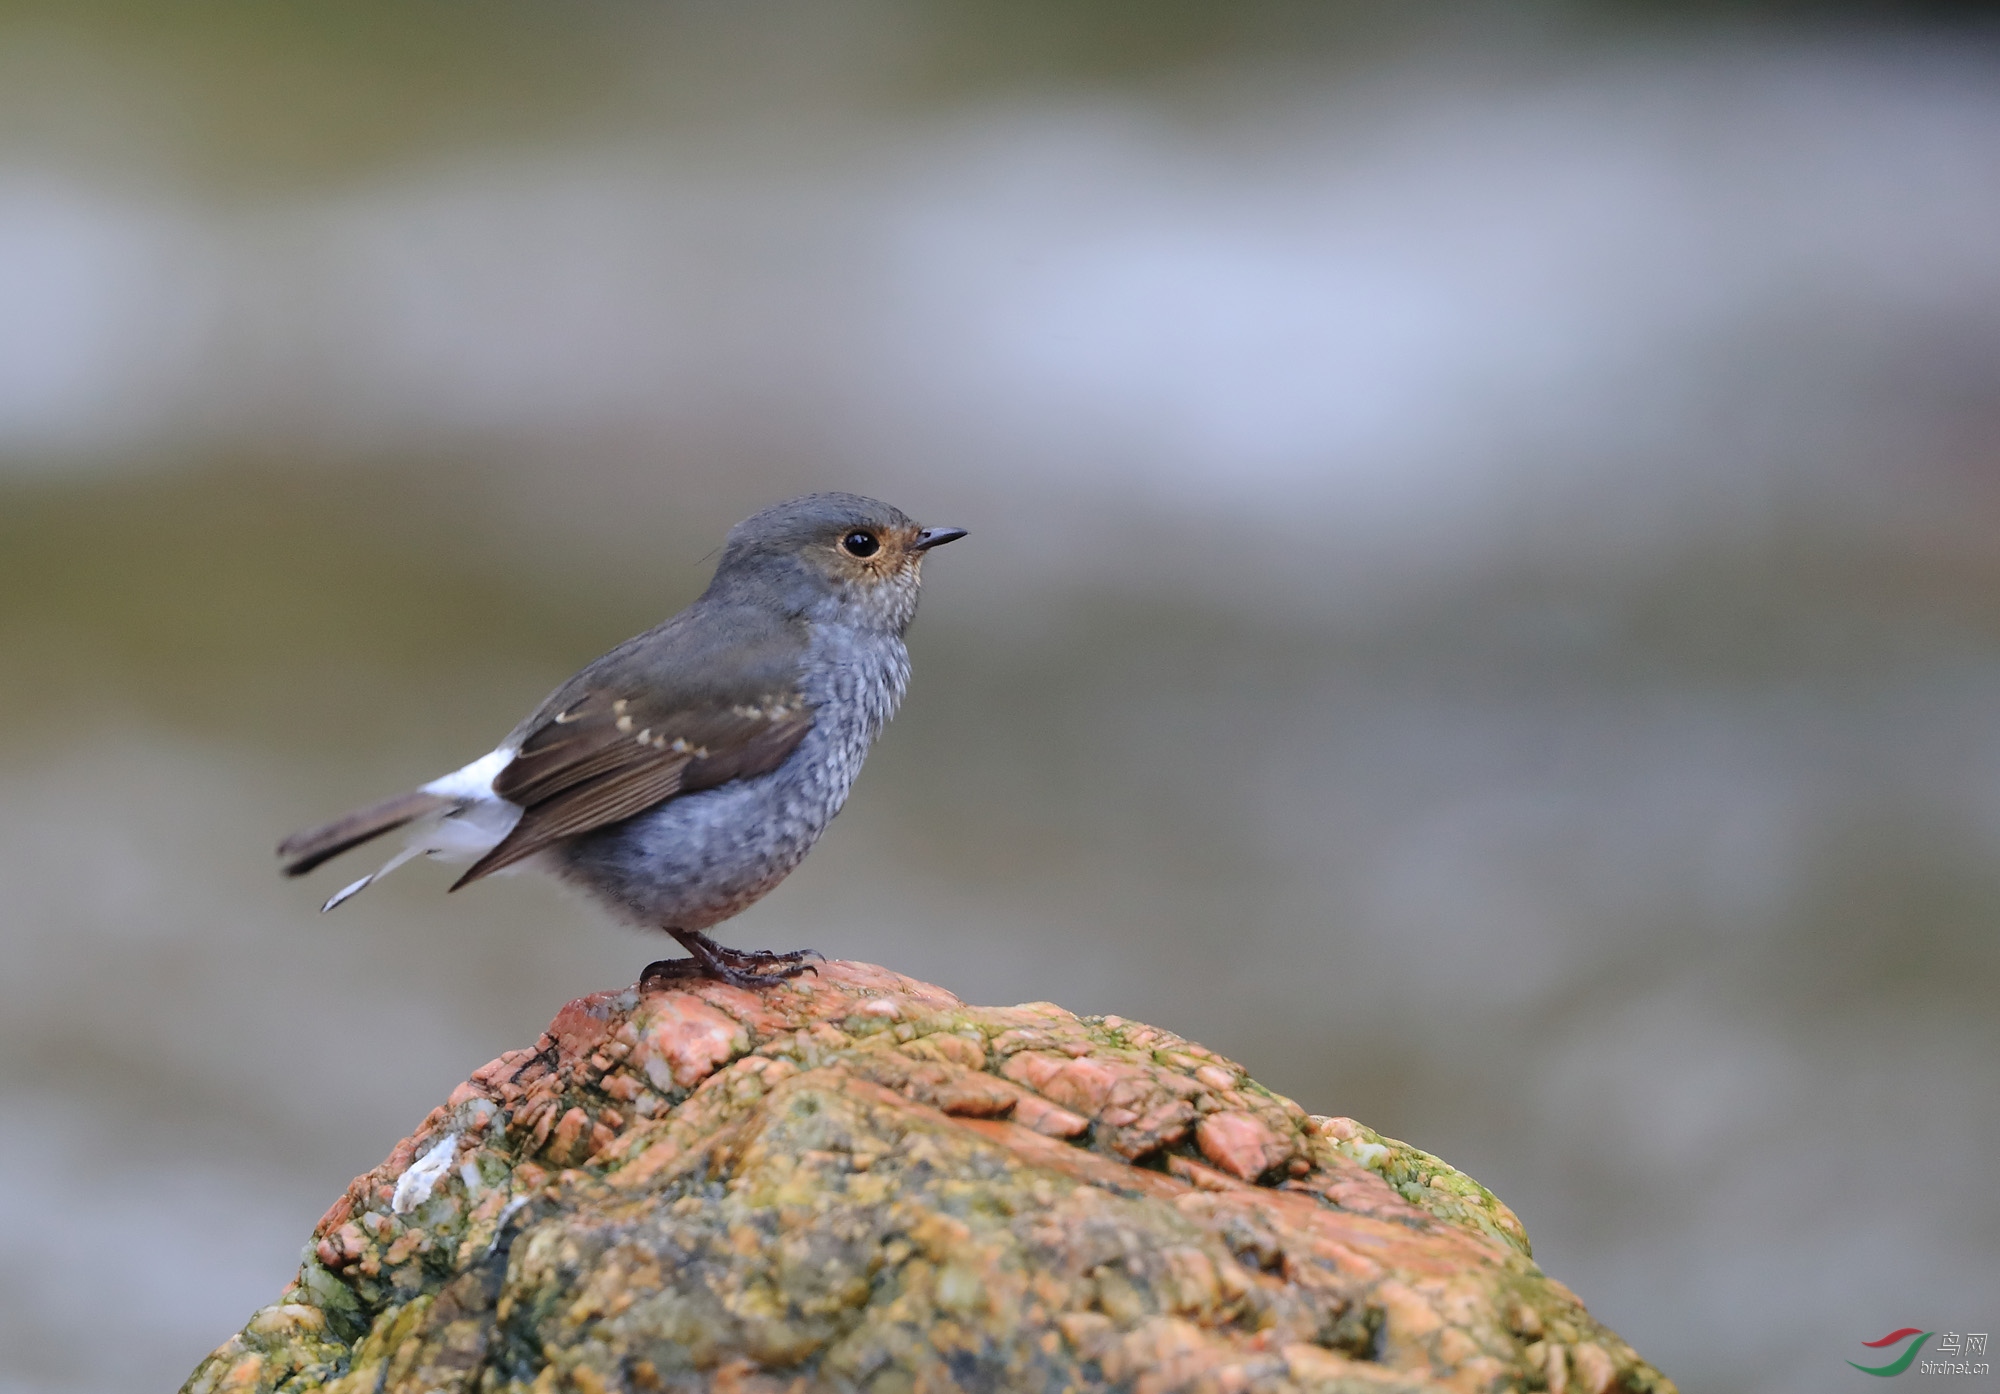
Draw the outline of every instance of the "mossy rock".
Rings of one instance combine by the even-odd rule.
[[[1674,1387],[1536,1266],[1520,1222],[1489,1191],[1437,1159],[1342,1118],[1313,1117],[1198,1044],[1117,1017],[1081,1018],[1050,1004],[971,1008],[942,990],[866,964],[835,963],[757,994],[720,985],[598,994],[566,1005],[535,1048],[511,1052],[479,1070],[321,1218],[296,1281],[196,1369],[183,1394],[731,1390],[1003,1391],[1567,1391],[1669,1394]]]

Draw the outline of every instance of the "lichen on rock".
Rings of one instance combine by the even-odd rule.
[[[717,984],[600,994],[567,1004],[538,1043],[483,1066],[321,1218],[295,1282],[195,1369],[183,1394],[620,1391],[941,1390],[1494,1391],[1671,1394],[1673,1386],[1535,1265],[1521,1224],[1489,1191],[1439,1160],[1343,1118],[1312,1117],[1216,1054],[1158,1028],[1036,1004],[972,1008],[943,990],[861,963],[828,963],[815,975],[755,993]]]

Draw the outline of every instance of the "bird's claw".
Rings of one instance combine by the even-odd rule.
[[[639,977],[638,984],[642,989],[651,983],[680,978],[702,976],[704,969],[699,962],[691,958],[679,958],[654,961],[645,966]]]

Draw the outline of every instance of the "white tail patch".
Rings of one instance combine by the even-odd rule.
[[[405,831],[405,846],[375,871],[342,888],[323,904],[322,913],[330,911],[415,857],[425,855],[442,861],[471,863],[484,855],[505,838],[521,817],[522,808],[492,793],[493,778],[513,760],[516,751],[503,746],[455,772],[424,785],[422,791],[457,800],[455,806],[412,822]]]
[[[514,758],[517,752],[514,748],[502,746],[460,769],[422,786],[424,792],[467,802],[498,801],[493,791],[493,780]]]

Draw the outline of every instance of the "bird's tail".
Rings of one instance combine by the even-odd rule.
[[[285,875],[300,876],[351,848],[424,817],[456,805],[458,800],[420,788],[357,810],[323,825],[288,837],[276,848]]]
[[[329,859],[392,830],[409,827],[405,846],[381,868],[341,889],[321,907],[329,911],[412,858],[423,854],[447,860],[476,860],[504,838],[521,816],[521,807],[492,794],[493,776],[513,758],[514,750],[504,746],[459,770],[412,791],[355,811],[325,825],[287,838],[277,849],[286,875],[302,875]]]

